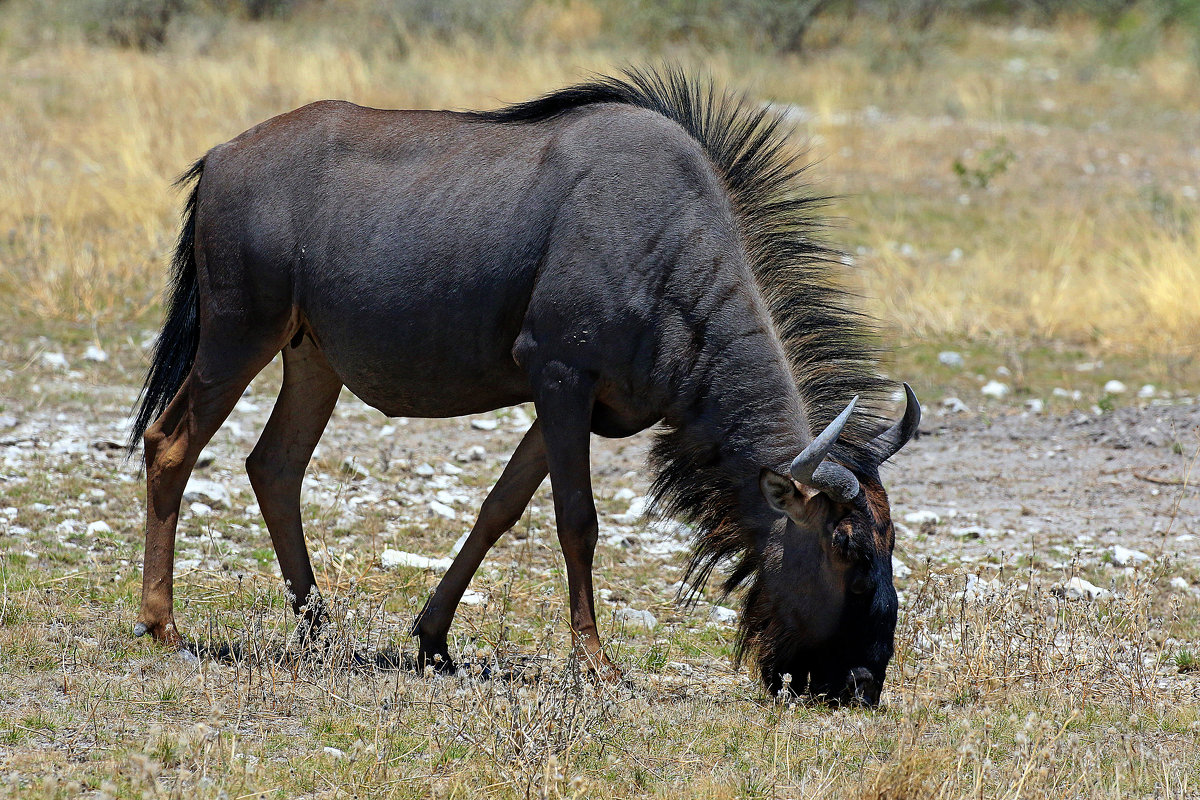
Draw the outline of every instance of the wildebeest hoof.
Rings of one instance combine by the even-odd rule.
[[[150,635],[156,643],[171,648],[180,649],[185,645],[173,621],[160,625],[139,621],[134,624],[132,632],[135,637]]]
[[[450,656],[447,647],[443,646],[421,647],[418,652],[416,662],[417,669],[422,672],[429,670],[442,674],[454,674],[457,670],[457,666]]]

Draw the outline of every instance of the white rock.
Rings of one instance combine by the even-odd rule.
[[[460,600],[460,604],[471,606],[485,605],[488,599],[487,595],[474,590],[468,589],[463,594]]]
[[[1154,397],[1157,392],[1157,388],[1151,384],[1144,384],[1139,390],[1137,396],[1142,399],[1149,399]]]
[[[897,579],[903,580],[908,578],[911,574],[911,569],[900,560],[893,555],[892,558],[892,562],[893,576]]]
[[[225,509],[230,507],[230,495],[227,489],[222,485],[213,481],[196,477],[191,477],[188,482],[184,492],[183,499],[188,502],[202,502],[212,507]]]
[[[449,506],[437,500],[431,500],[428,505],[430,510],[434,513],[444,518],[452,521],[455,520],[457,515],[455,510]]]
[[[88,361],[101,363],[108,361],[109,355],[101,348],[95,344],[91,344],[86,348],[83,358]]]
[[[629,501],[634,499],[637,495],[633,490],[627,487],[623,487],[613,494],[613,500],[618,501]]]
[[[464,453],[458,456],[458,461],[482,461],[486,456],[486,449],[480,445],[473,445]]]
[[[1010,388],[1005,384],[999,381],[991,380],[986,383],[979,391],[984,395],[996,399],[1001,399],[1009,394]]]
[[[41,356],[42,363],[46,366],[51,368],[65,370],[69,368],[68,361],[62,352],[44,352]]]
[[[960,353],[953,351],[943,351],[938,354],[938,361],[943,365],[953,368],[962,368],[964,365],[964,358]]]
[[[473,429],[484,431],[495,431],[499,424],[497,420],[484,418],[485,419],[473,419],[470,424]]]
[[[451,548],[451,554],[456,557],[468,539],[470,532],[468,531],[462,534]]]
[[[1112,558],[1112,562],[1115,566],[1122,567],[1134,566],[1139,563],[1145,563],[1152,560],[1151,556],[1141,551],[1124,547],[1120,545],[1114,545],[1111,550]]]
[[[1109,380],[1104,386],[1104,393],[1114,395],[1126,393],[1127,389],[1126,385],[1123,382],[1113,379],[1115,380]]]
[[[510,418],[513,430],[522,433],[528,430],[532,424],[532,420],[523,407],[518,406],[511,409],[510,414]]]
[[[611,515],[612,519],[620,524],[629,525],[634,524],[640,521],[646,510],[649,499],[643,496],[633,497],[625,513]]]
[[[1033,414],[1040,414],[1044,412],[1045,404],[1043,400],[1039,398],[1031,398],[1025,402],[1025,408]]]
[[[997,367],[995,371],[998,376],[1007,377],[1011,376],[1011,370],[1006,366],[1002,365]]]
[[[430,477],[435,474],[435,470],[433,466],[427,463],[422,463],[413,470],[415,474],[422,477]]]
[[[940,403],[943,409],[950,413],[964,413],[969,411],[967,404],[957,397],[952,396],[944,398]]]
[[[1062,588],[1067,599],[1074,600],[1099,600],[1111,598],[1111,592],[1096,586],[1080,577],[1072,577]]]
[[[968,574],[962,597],[967,602],[973,602],[987,599],[999,593],[1001,586],[999,579],[983,579],[975,574]]]
[[[443,489],[438,491],[435,495],[435,499],[439,502],[451,507],[452,508],[457,505],[464,505],[469,504],[470,498],[466,495],[457,493],[453,493],[448,490]]]
[[[420,569],[426,569],[436,572],[445,572],[452,563],[451,559],[445,558],[434,558],[392,549],[385,549],[380,558],[382,567],[386,569],[394,569],[400,567],[406,567]]]
[[[462,468],[448,462],[442,463],[442,471],[447,475],[457,476],[463,474],[464,470]]]
[[[709,616],[711,621],[718,624],[731,625],[735,624],[738,619],[738,612],[734,609],[722,606],[716,605],[711,609]]]
[[[1174,589],[1181,591],[1186,591],[1191,587],[1185,578],[1176,576],[1169,581],[1169,586]]]
[[[911,525],[922,525],[926,523],[938,523],[942,520],[938,514],[930,510],[918,510],[904,514],[903,521]]]
[[[323,748],[323,753],[332,757],[336,760],[342,760],[346,758],[346,753],[338,748],[327,746]]]
[[[212,508],[207,504],[200,502],[192,502],[189,507],[189,509],[192,515],[198,517],[203,517],[211,514]]]
[[[613,613],[616,620],[632,627],[642,627],[648,630],[652,630],[658,625],[657,620],[649,611],[630,608],[620,608]]]
[[[111,527],[106,521],[98,520],[87,524],[86,533],[90,535],[94,534],[111,533]]]

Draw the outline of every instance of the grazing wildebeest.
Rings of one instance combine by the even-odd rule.
[[[499,111],[483,113],[378,110],[322,101],[267,121],[208,152],[180,181],[194,181],[173,263],[174,285],[130,442],[144,441],[148,499],[143,595],[136,631],[178,646],[172,599],[173,549],[181,495],[196,459],[253,377],[282,350],[284,375],[280,397],[246,467],[298,612],[321,616],[299,511],[302,476],[343,385],[388,416],[449,417],[533,401],[538,416],[487,498],[466,543],[414,624],[421,662],[452,669],[446,635],[459,600],[488,550],[516,522],[547,473],[551,480],[559,539],[565,558],[573,639],[595,669],[610,671],[597,633],[591,571],[598,526],[589,475],[589,436],[624,437],[660,424],[651,459],[656,506],[694,526],[696,539],[686,581],[700,586],[718,562],[735,559],[725,590],[749,583],[740,622],[739,656],[752,655],[766,684],[839,701],[877,703],[892,650],[897,607],[891,568],[893,530],[878,467],[912,438],[921,412],[910,389],[903,418],[893,425],[871,411],[893,388],[878,374],[868,328],[838,287],[838,261],[814,241],[814,205],[772,113],[664,70],[595,80]]]

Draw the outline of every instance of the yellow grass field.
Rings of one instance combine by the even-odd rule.
[[[381,107],[484,108],[525,98],[586,76],[660,58],[682,61],[729,87],[774,103],[799,105],[797,141],[811,152],[817,189],[836,194],[834,241],[854,251],[870,309],[903,337],[954,336],[1065,340],[1113,348],[1190,349],[1200,328],[1200,271],[1196,225],[1200,171],[1195,150],[1200,93],[1185,42],[1170,41],[1135,70],[1098,62],[1099,33],[1082,22],[1024,37],[1005,28],[972,24],[951,30],[933,42],[926,64],[871,65],[874,50],[894,46],[879,29],[868,30],[809,60],[721,51],[706,54],[683,50],[654,55],[590,45],[586,37],[550,41],[537,48],[413,41],[405,58],[385,48],[355,47],[305,30],[305,24],[231,24],[218,33],[195,34],[153,54],[98,46],[64,34],[40,45],[34,25],[10,2],[8,43],[0,57],[0,230],[5,232],[0,290],[23,312],[72,320],[152,320],[167,247],[176,233],[179,200],[166,187],[196,156],[259,121],[316,99],[335,97]],[[547,30],[574,33],[583,13],[574,5],[558,8]],[[984,187],[962,185],[983,175],[999,153],[1008,159]],[[968,170],[962,181],[953,169],[956,160]]]

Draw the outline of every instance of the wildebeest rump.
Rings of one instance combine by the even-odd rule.
[[[532,400],[538,416],[483,505],[465,545],[413,625],[421,660],[452,668],[446,635],[461,595],[491,546],[516,522],[548,473],[566,567],[573,639],[597,670],[611,670],[597,635],[590,573],[598,525],[589,476],[589,433],[618,438],[661,425],[651,459],[656,506],[696,529],[688,580],[699,587],[721,560],[735,560],[725,589],[747,585],[738,652],[754,656],[765,685],[832,698],[877,703],[892,650],[897,607],[891,572],[892,528],[878,468],[916,432],[920,410],[910,390],[904,419],[892,426],[871,411],[894,388],[878,375],[868,329],[838,287],[838,262],[814,240],[819,200],[808,195],[775,116],[669,71],[595,80],[493,113],[382,111],[340,102],[316,103],[269,120],[207,153],[182,179],[194,182],[175,259],[173,291],[130,443],[144,440],[148,498],[143,597],[136,630],[178,645],[171,595],[174,541],[181,495],[198,455],[254,376],[282,350],[285,373],[279,399],[246,467],[297,609],[319,623],[320,609],[300,519],[301,478],[343,385],[389,416],[469,415]]]

